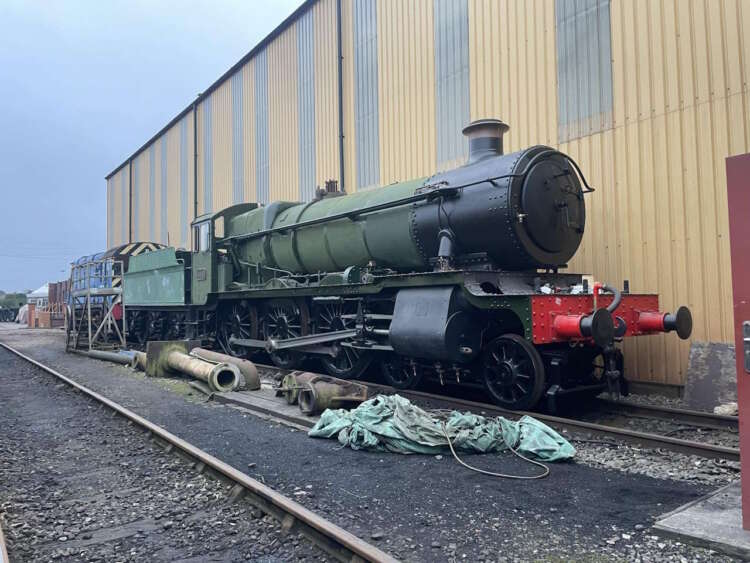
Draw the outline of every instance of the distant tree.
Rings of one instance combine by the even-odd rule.
[[[8,308],[17,308],[22,305],[27,303],[27,294],[18,292],[12,293],[0,292],[0,306]]]

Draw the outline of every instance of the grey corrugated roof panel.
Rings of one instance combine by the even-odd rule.
[[[297,20],[303,14],[313,6],[318,0],[305,0],[294,12],[283,21],[235,64],[224,73],[183,110],[119,165],[106,175],[104,179],[108,179],[116,173],[150,145],[170,128],[190,112],[195,104],[199,103],[246,63]]]

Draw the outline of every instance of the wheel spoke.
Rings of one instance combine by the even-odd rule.
[[[526,341],[515,335],[506,335],[498,337],[490,343],[484,356],[483,365],[483,375],[486,387],[495,401],[500,405],[518,409],[524,409],[533,407],[543,389],[542,385],[544,374],[540,367],[541,359],[535,349]]]

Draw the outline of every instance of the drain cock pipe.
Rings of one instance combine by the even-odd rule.
[[[238,367],[234,365],[225,363],[214,363],[194,357],[179,351],[172,351],[168,353],[167,362],[169,368],[185,373],[207,383],[214,391],[221,392],[228,392],[233,390],[238,386],[240,379],[240,372]]]

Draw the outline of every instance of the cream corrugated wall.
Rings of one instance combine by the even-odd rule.
[[[338,79],[336,17],[336,0],[321,0],[313,6],[314,38],[315,51],[314,56],[315,120],[316,164],[316,185],[323,186],[326,180],[339,178],[338,102]]]
[[[132,234],[133,241],[145,241],[149,239],[149,154],[147,149],[133,159],[133,180],[132,184],[133,194],[133,203],[134,207],[132,219],[132,223],[133,227]]]
[[[114,234],[114,217],[113,213],[115,213],[116,209],[113,202],[114,180],[109,178],[106,183],[106,188],[107,222],[106,226],[107,230],[106,242],[107,248],[111,248],[113,246]]]
[[[149,216],[153,213],[153,233],[149,232],[148,240],[156,242],[161,242],[162,238],[161,227],[161,211],[162,207],[161,196],[161,143],[157,141],[152,146],[154,153],[153,163],[154,169],[152,173],[154,178],[154,209],[148,211]],[[166,240],[166,232],[164,237]]]
[[[469,0],[470,80],[471,120],[489,117],[500,118],[510,124],[510,130],[506,136],[504,148],[508,152],[535,144],[555,145],[557,140],[557,116],[555,22],[555,0],[529,0],[522,2],[511,0]]]
[[[570,270],[592,273],[598,278],[617,283],[629,278],[632,291],[659,292],[665,310],[688,303],[694,314],[696,340],[729,341],[733,334],[724,157],[750,150],[747,81],[750,43],[744,38],[750,29],[750,3],[737,0],[706,2],[699,0],[613,1],[611,18],[614,104],[612,129],[560,145],[579,162],[597,192],[587,197],[588,225],[581,250],[570,264]],[[538,0],[527,2],[473,0],[470,5],[472,118],[499,116],[511,125],[506,147],[511,150],[537,143],[557,145],[557,84],[554,1]],[[670,335],[637,339],[626,343],[627,371],[638,379],[681,384],[687,366],[688,346]],[[487,51],[500,53],[499,57],[486,57]]]
[[[204,134],[203,130],[205,103],[199,103],[196,110],[197,118],[197,164],[197,214],[201,215],[206,212],[204,204],[204,185],[205,181],[204,174],[204,168],[205,166],[203,158],[204,152]],[[191,193],[190,202],[190,212],[192,217],[193,205],[193,198]]]
[[[233,170],[232,165],[232,113],[231,80],[226,80],[212,95],[212,109],[213,113],[212,126],[213,154],[213,210],[217,211],[232,205]]]
[[[112,221],[112,229],[108,232],[112,235],[108,237],[107,244],[107,248],[111,248],[122,242],[121,238],[122,223],[122,197],[119,185],[119,171],[107,180],[108,192],[109,196],[108,203],[111,207],[108,214]]]
[[[108,228],[107,235],[107,248],[109,248],[127,242],[128,224],[128,210],[129,206],[128,197],[129,195],[127,182],[128,172],[128,166],[127,163],[107,179]],[[125,181],[123,187],[123,171],[124,169]],[[125,235],[123,238],[123,227],[125,230]],[[109,222],[111,219],[111,228]]]
[[[183,245],[180,236],[181,215],[180,208],[180,124],[178,123],[166,132],[167,162],[167,185],[166,190],[167,222],[168,234],[163,238],[162,243],[168,239],[170,244],[179,247]]]
[[[244,164],[244,194],[246,202],[257,202],[255,167],[255,133],[254,90],[254,72],[253,61],[251,60],[243,66],[243,89],[242,110],[243,114]]]
[[[380,184],[384,185],[431,174],[435,171],[435,75],[433,19],[433,0],[415,0],[408,2],[397,0],[382,0],[377,3],[378,65],[380,165]]]
[[[354,193],[357,187],[356,182],[357,175],[356,166],[355,131],[353,116],[354,116],[354,93],[355,89],[354,72],[354,38],[353,4],[352,0],[342,0],[341,12],[342,44],[342,74],[343,96],[344,130],[344,167],[345,187],[348,193]]]
[[[120,213],[118,213],[118,232],[116,238],[119,236],[119,241],[122,243],[129,242],[128,239],[130,231],[129,222],[131,202],[129,192],[130,188],[129,184],[130,172],[129,164],[126,164],[116,172],[115,177],[119,183],[120,189],[119,188]]]
[[[283,200],[296,202],[299,198],[299,148],[298,103],[297,32],[295,23],[286,30],[267,47],[268,67],[269,152],[270,156],[270,201]]]
[[[750,150],[747,79],[749,72],[750,46],[743,36],[750,32],[750,3],[741,0],[640,2],[612,2],[612,42],[614,105],[612,130],[564,144],[560,148],[578,159],[599,189],[589,201],[589,223],[582,250],[571,264],[572,269],[591,271],[601,279],[631,279],[631,291],[657,291],[664,309],[672,310],[680,304],[688,304],[694,314],[694,340],[727,342],[733,339],[733,324],[724,158]],[[681,384],[688,362],[688,345],[670,335],[641,339],[626,344],[629,371],[641,379]]]

